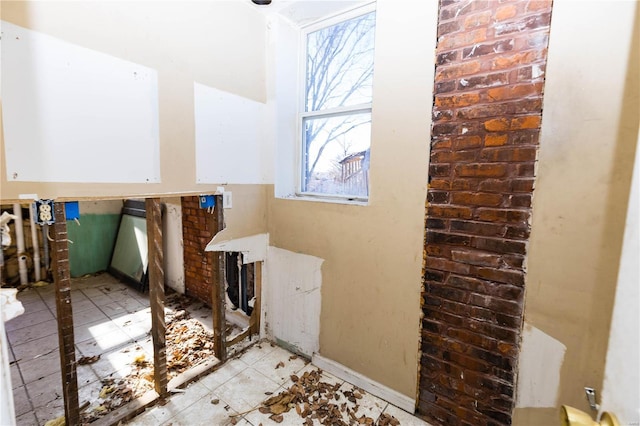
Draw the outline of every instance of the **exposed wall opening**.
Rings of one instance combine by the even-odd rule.
[[[476,0],[464,3],[441,0],[440,4],[426,222],[422,303],[423,313],[418,412],[434,424],[510,425],[515,398],[515,381],[523,315],[525,263],[542,107],[542,101],[551,11],[551,1],[514,1],[503,3]]]
[[[226,262],[225,267],[226,289],[226,293],[232,305],[232,311],[240,310],[247,316],[251,315],[255,301],[255,293],[254,264],[244,264],[242,253],[236,252],[225,252]]]
[[[262,262],[245,264],[242,253],[231,251],[214,252],[205,250],[208,244],[218,232],[224,228],[224,219],[216,215],[217,210],[201,208],[198,197],[181,198],[184,248],[185,296],[201,302],[215,312],[218,307],[224,310],[225,318],[225,346],[228,356],[241,350],[252,342],[252,336],[259,334],[259,309],[253,312],[260,298],[259,284]],[[222,299],[217,307],[211,296],[215,283],[218,279],[222,281]],[[222,195],[216,197],[222,199]]]
[[[65,220],[65,203],[55,202],[56,223],[49,226],[52,283],[44,281],[19,285],[19,270],[12,268],[11,281],[21,289],[17,299],[24,302],[27,313],[7,323],[10,344],[12,375],[22,382],[13,389],[18,410],[33,411],[41,423],[63,415],[74,421],[90,422],[100,419],[107,422],[130,415],[127,411],[181,386],[214,369],[232,353],[242,350],[259,331],[260,262],[244,266],[241,253],[231,253],[238,278],[230,288],[236,288],[238,308],[245,322],[235,325],[226,322],[224,275],[210,276],[207,303],[166,286],[164,277],[166,244],[162,230],[166,229],[167,205],[160,199],[115,201],[119,212],[107,240],[112,245],[101,269],[74,277],[71,272],[75,263],[82,262],[94,247],[105,234],[103,220],[84,220],[89,216],[81,214],[75,220]],[[80,202],[80,211],[94,212],[106,208],[114,210],[114,201]],[[218,271],[224,272],[224,253],[203,252],[210,238],[203,238],[202,255],[213,260]],[[219,202],[212,225],[224,224],[221,196]],[[83,229],[77,242],[69,240],[71,226]],[[78,251],[78,256],[70,252],[71,245]]]

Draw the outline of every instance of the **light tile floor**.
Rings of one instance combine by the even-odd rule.
[[[263,341],[249,349],[239,357],[231,360],[215,372],[188,386],[183,393],[174,394],[164,406],[158,405],[150,408],[132,420],[127,424],[140,426],[147,425],[231,425],[231,416],[239,414],[236,419],[238,425],[258,426],[277,425],[268,415],[260,413],[257,409],[265,399],[289,388],[293,383],[290,378],[293,373],[301,377],[305,372],[318,368],[300,358],[291,359],[291,353],[268,342]],[[376,420],[384,413],[394,416],[403,425],[416,426],[429,425],[425,422],[373,395],[364,392],[364,397],[359,402],[358,416],[364,414]],[[340,390],[351,390],[355,386],[323,371],[323,382],[330,384],[340,383]],[[292,409],[283,415],[284,419],[281,425],[302,425],[304,420]],[[282,362],[284,367],[275,368]],[[317,419],[314,424],[319,425]]]
[[[290,377],[294,373],[300,376],[306,371],[317,368],[300,358],[291,358],[292,353],[266,342],[261,342],[217,370],[170,397],[166,404],[153,406],[128,423],[134,425],[231,425],[230,415],[241,413],[236,419],[236,424],[245,426],[272,425],[277,424],[256,409],[268,396],[286,390],[292,383]],[[151,322],[147,296],[139,293],[107,274],[73,280],[72,289],[76,358],[101,354],[100,360],[94,364],[77,366],[80,402],[95,399],[95,391],[101,389],[97,381],[105,377],[123,377],[130,369],[131,348],[145,351],[152,359],[152,344],[148,334]],[[20,292],[18,298],[25,308],[25,313],[5,324],[10,345],[10,360],[17,425],[40,425],[64,413],[59,368],[57,326],[55,319],[54,285]],[[428,425],[421,420],[375,396],[365,393],[358,412],[376,419],[384,412],[397,418],[402,425]],[[192,306],[191,316],[199,319],[207,329],[211,330],[211,311],[205,307]],[[283,425],[302,424],[302,420],[294,410],[284,414]],[[340,383],[341,390],[352,389],[352,385],[324,372],[323,381],[330,383]],[[285,367],[275,368],[281,361]]]
[[[72,280],[72,302],[76,358],[101,354],[100,360],[94,364],[77,366],[78,384],[81,403],[90,398],[96,389],[100,389],[99,379],[107,377],[120,377],[128,372],[131,348],[146,351],[152,358],[150,336],[151,320],[148,297],[136,291],[107,274]],[[25,313],[7,322],[5,326],[9,343],[12,380],[17,425],[43,425],[47,421],[64,414],[59,357],[54,284],[43,287],[33,288],[18,293],[18,300],[24,305]]]

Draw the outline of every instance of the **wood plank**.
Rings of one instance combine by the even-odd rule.
[[[166,359],[166,326],[164,312],[164,301],[165,297],[164,286],[163,253],[162,220],[160,198],[155,198],[146,199],[146,215],[148,246],[148,262],[149,296],[152,319],[152,335],[154,354],[154,382],[155,390],[161,397],[167,394],[168,373]]]
[[[80,423],[79,418],[80,414],[75,354],[73,321],[69,259],[67,229],[64,203],[54,202],[54,209],[55,221],[53,228],[52,254],[53,260],[52,266],[55,288],[56,311],[58,331],[60,360],[65,414],[65,421],[67,425],[76,425]]]
[[[251,336],[252,332],[251,326],[249,326],[240,333],[233,338],[226,341],[226,346],[227,348],[234,345],[248,337]]]
[[[255,290],[254,294],[256,299],[250,319],[250,327],[252,334],[260,334],[261,307],[261,302],[262,272],[262,268],[263,262],[254,262],[254,280]]]
[[[227,357],[226,332],[226,318],[225,311],[226,307],[225,288],[225,257],[224,252],[208,252],[214,264],[211,290],[214,342],[214,352],[216,357],[222,362],[226,361]],[[224,228],[223,195],[215,195],[215,208],[210,223],[214,236]]]

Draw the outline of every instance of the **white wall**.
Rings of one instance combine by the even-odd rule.
[[[297,159],[301,152],[296,146],[298,135],[297,116],[298,110],[299,50],[300,30],[294,27],[290,22],[278,15],[268,16],[267,35],[267,56],[267,102],[270,120],[268,120],[266,130],[276,142],[272,159],[275,163],[275,195],[281,197],[291,196],[295,193],[297,175],[296,171]]]
[[[560,372],[564,359],[566,348],[562,343],[547,334],[525,322],[522,333],[521,351],[518,364],[517,399],[516,407],[556,407],[558,400],[560,377]]]
[[[639,265],[640,253],[640,148],[640,138],[636,149],[635,166],[631,190],[621,259],[608,347],[602,396],[601,410],[615,413],[623,425],[640,424],[640,294],[639,286],[640,280]]]

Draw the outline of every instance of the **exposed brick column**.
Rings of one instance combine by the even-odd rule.
[[[530,227],[529,222],[542,109],[542,96],[551,11],[551,1],[467,1],[441,0],[439,20],[425,240],[421,370],[418,412],[435,425],[510,425],[514,401],[515,376],[524,301],[524,263]]]
[[[197,196],[183,197],[181,202],[182,210],[185,278],[185,285],[186,293],[197,298],[211,307],[211,292],[216,262],[216,258],[213,252],[205,252],[204,249],[216,233],[215,215],[208,213],[206,209],[199,208],[199,201]]]

